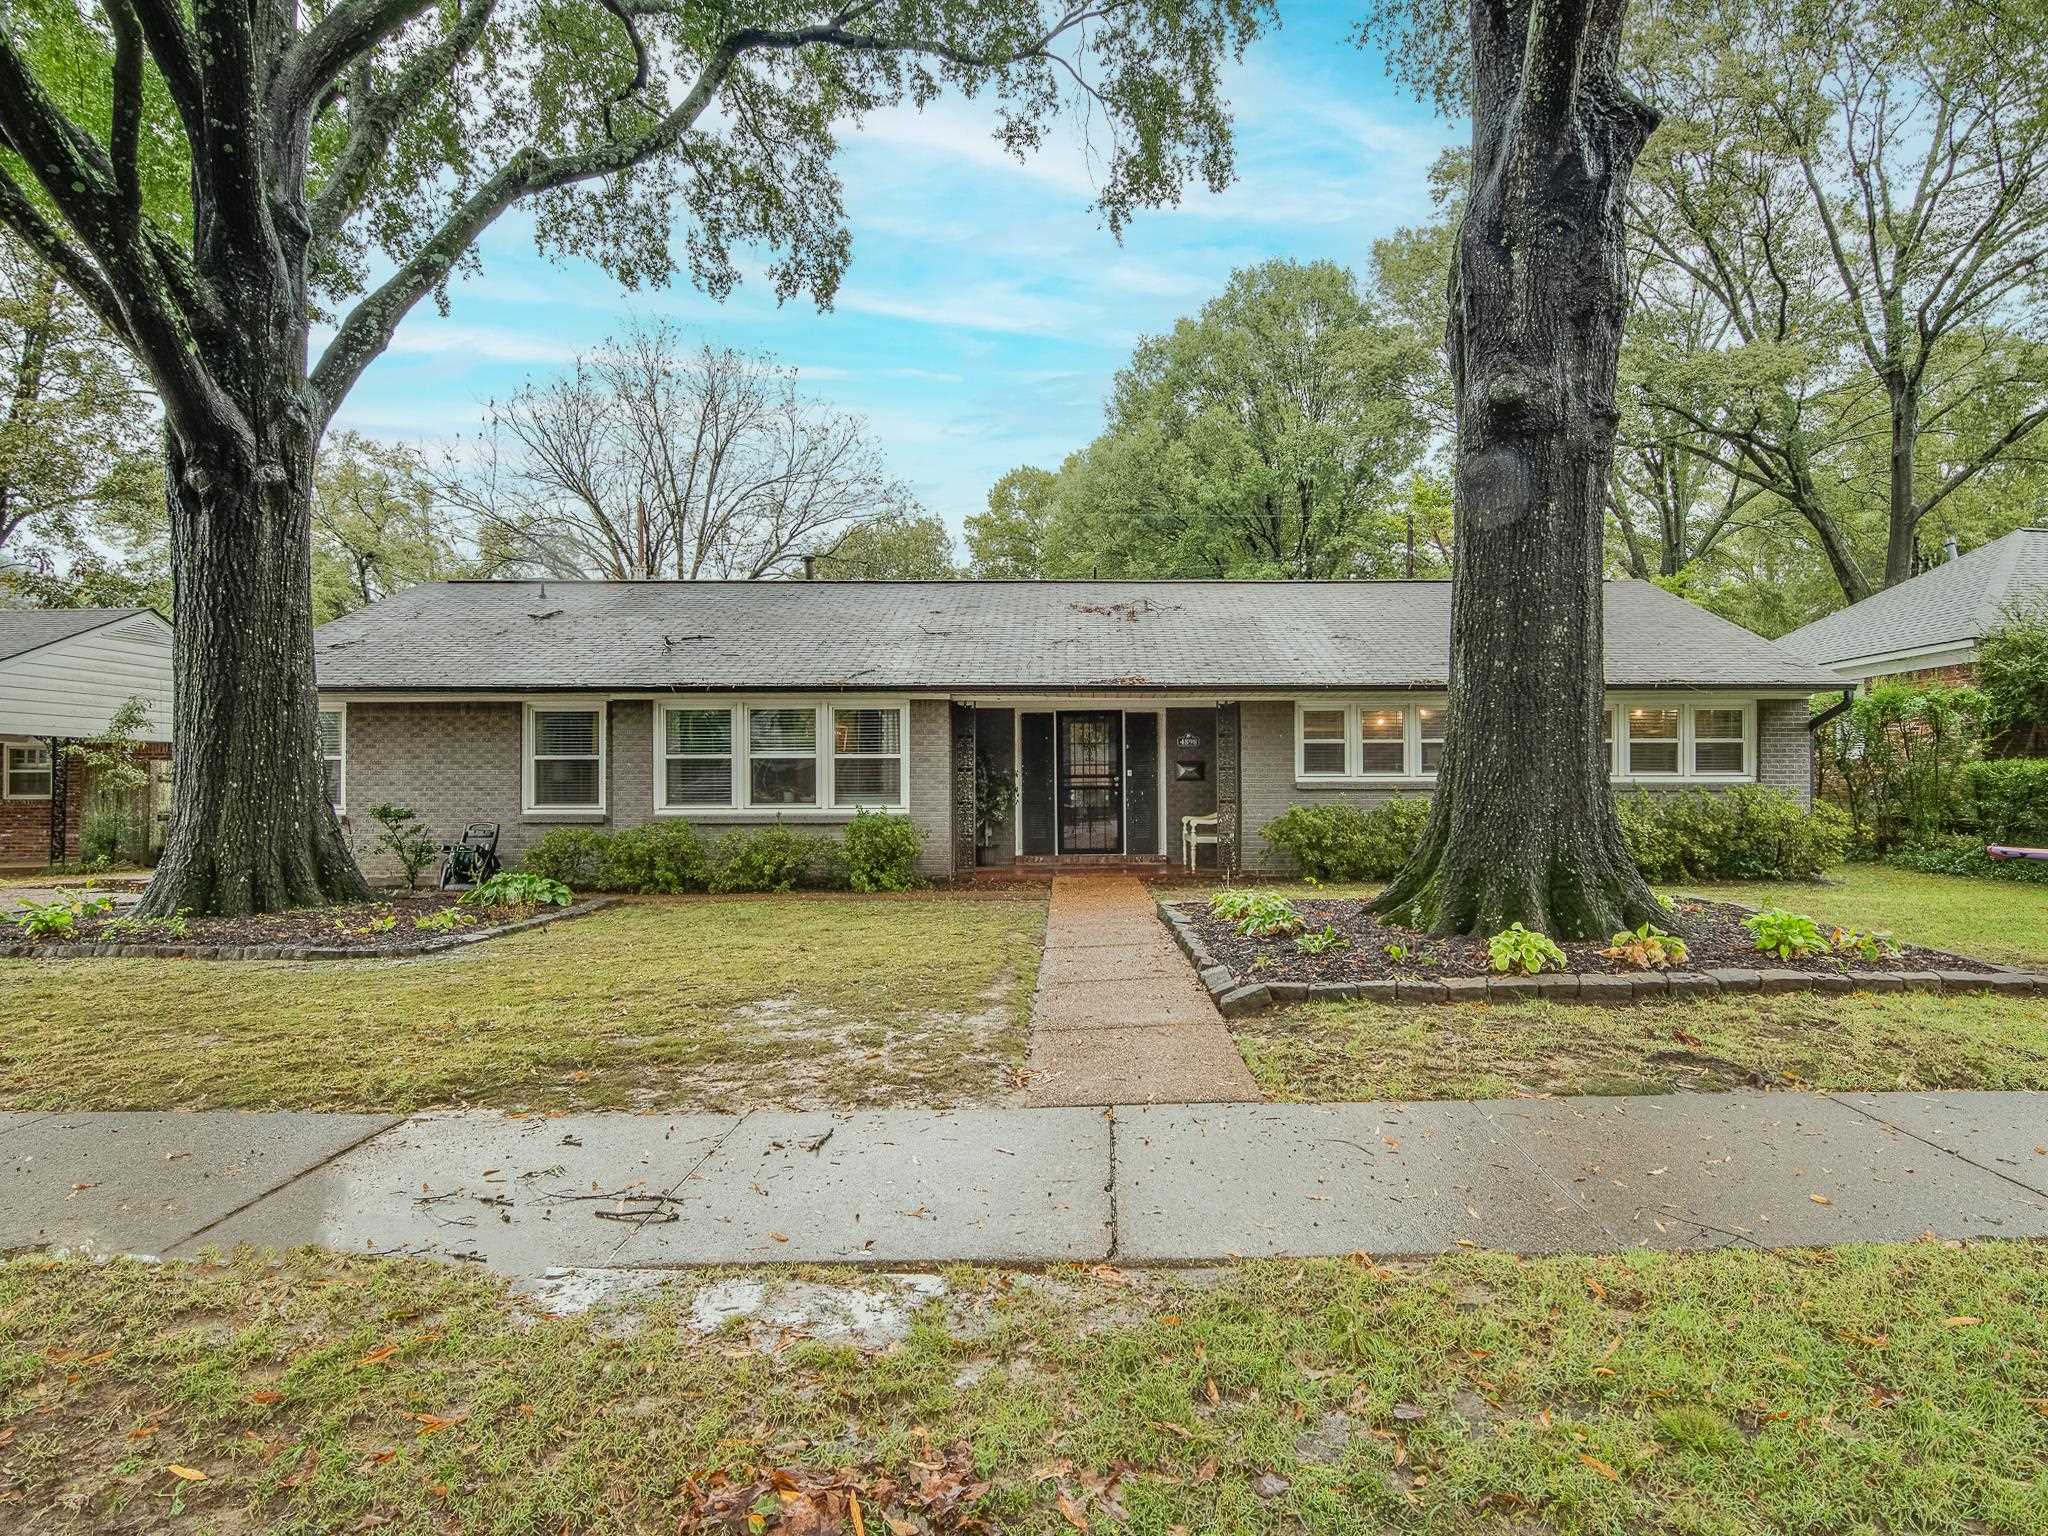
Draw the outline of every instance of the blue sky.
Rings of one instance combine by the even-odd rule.
[[[770,352],[799,370],[806,392],[867,416],[896,473],[957,531],[999,476],[1022,462],[1053,466],[1099,431],[1104,395],[1140,335],[1162,332],[1219,290],[1232,269],[1274,256],[1338,260],[1363,273],[1373,239],[1429,215],[1426,171],[1440,149],[1463,133],[1398,93],[1376,59],[1346,41],[1356,7],[1285,4],[1285,27],[1257,43],[1228,78],[1238,131],[1238,181],[1220,196],[1192,189],[1178,209],[1139,214],[1120,246],[1090,207],[1095,188],[1081,134],[1065,126],[1038,156],[1020,166],[992,141],[986,107],[954,97],[873,118],[845,141],[838,163],[853,235],[853,261],[833,309],[820,314],[807,299],[781,306],[757,277],[720,304],[686,286],[630,295],[588,263],[554,264],[534,252],[531,222],[515,211],[487,233],[479,272],[453,286],[449,316],[421,304],[345,405],[337,424],[384,437],[442,441],[476,426],[485,403],[595,344],[633,314],[668,317],[719,343]]]

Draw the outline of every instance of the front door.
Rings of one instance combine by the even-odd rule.
[[[1061,712],[1057,717],[1058,822],[1060,854],[1122,852],[1122,715],[1114,711]]]

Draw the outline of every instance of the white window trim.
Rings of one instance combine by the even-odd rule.
[[[53,799],[56,761],[54,752],[46,742],[31,740],[16,740],[0,745],[0,796],[10,801],[43,803]],[[40,751],[50,754],[50,760],[44,771],[50,777],[51,789],[39,794],[17,794],[12,791],[13,763],[14,754],[21,751]]]
[[[1614,784],[1729,784],[1755,781],[1759,756],[1757,698],[1750,696],[1673,696],[1610,694],[1603,704],[1614,724],[1606,771]],[[1294,700],[1294,776],[1298,789],[1434,786],[1439,775],[1422,770],[1420,708],[1448,706],[1445,697],[1426,696]],[[1628,711],[1637,708],[1677,709],[1679,718],[1677,771],[1667,773],[1629,771]],[[1743,767],[1738,771],[1702,772],[1695,769],[1696,712],[1702,710],[1739,709],[1743,715]],[[1359,715],[1397,708],[1404,713],[1404,766],[1401,772],[1364,773]],[[1309,712],[1342,712],[1344,720],[1345,764],[1342,773],[1309,770],[1306,765],[1305,715]]]
[[[653,724],[654,767],[652,784],[657,815],[695,815],[732,809],[740,790],[744,753],[741,740],[744,719],[737,705],[715,700],[663,702],[655,706]],[[729,787],[726,805],[699,803],[669,804],[667,793],[669,761],[714,761],[722,759],[729,764]],[[678,753],[672,758],[667,749],[669,712],[725,713],[728,723],[728,751],[724,754],[702,753]]]
[[[535,817],[604,819],[607,814],[608,748],[608,705],[607,700],[576,696],[567,698],[531,698],[524,701],[522,711],[522,814]],[[537,712],[574,712],[595,713],[597,721],[597,777],[598,799],[595,805],[561,805],[536,803],[535,794],[535,716]]]
[[[721,695],[698,697],[668,697],[655,702],[652,734],[653,814],[699,820],[775,820],[850,821],[859,810],[906,816],[910,810],[912,767],[910,701],[903,697],[783,697],[777,696],[737,697]],[[666,712],[673,710],[730,710],[734,756],[731,795],[727,805],[669,805],[666,792]],[[812,709],[815,721],[815,755],[819,798],[815,805],[755,804],[751,797],[750,713],[754,711],[805,709]],[[838,709],[894,710],[899,716],[899,802],[891,805],[852,806],[838,804],[832,711]],[[799,760],[802,754],[770,754]]]
[[[1755,780],[1759,749],[1757,701],[1748,697],[1674,697],[1650,695],[1622,696],[1609,696],[1608,703],[1615,713],[1615,749],[1610,766],[1611,780],[1617,784],[1732,784]],[[1628,720],[1630,711],[1637,708],[1677,709],[1679,717],[1677,768],[1675,772],[1635,772],[1630,767]],[[1743,765],[1739,771],[1699,772],[1695,765],[1695,716],[1700,709],[1740,709],[1743,715]]]
[[[1418,707],[1445,707],[1445,698],[1432,696],[1363,697],[1347,699],[1295,699],[1294,770],[1298,787],[1383,787],[1409,785],[1425,786],[1435,784],[1438,774],[1421,770],[1421,740]],[[1364,771],[1361,716],[1398,709],[1402,716],[1402,767],[1396,771]],[[1306,762],[1305,715],[1310,712],[1341,712],[1344,722],[1345,763],[1341,773],[1308,770]]]
[[[348,722],[346,701],[318,704],[318,714],[335,713],[338,717],[338,729],[340,749],[336,757],[339,763],[339,772],[337,780],[338,797],[332,804],[332,808],[337,817],[344,816],[347,794]],[[323,749],[320,756],[323,768],[329,758]]]
[[[910,731],[907,705],[837,701],[827,701],[821,713],[820,728],[820,751],[829,764],[829,797],[826,803],[834,810],[852,814],[864,809],[894,814],[906,811]],[[893,760],[898,764],[898,797],[892,803],[841,804],[837,779],[839,760],[842,756],[852,759]],[[897,749],[894,753],[840,753],[837,748],[835,712],[843,710],[894,712],[898,715]]]

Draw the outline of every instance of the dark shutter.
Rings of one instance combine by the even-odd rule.
[[[1153,855],[1159,853],[1159,715],[1152,712],[1128,712],[1123,716],[1125,743],[1125,848],[1130,855]]]
[[[1028,855],[1051,855],[1054,851],[1055,767],[1054,744],[1054,716],[1049,713],[1027,713],[1020,716],[1021,769],[1018,802],[1022,834],[1022,851]]]

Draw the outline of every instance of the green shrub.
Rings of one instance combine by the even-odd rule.
[[[500,872],[464,894],[460,901],[467,905],[490,907],[522,907],[544,905],[569,906],[573,899],[571,889],[561,882],[523,869],[519,871]]]
[[[666,819],[618,832],[601,841],[592,888],[641,894],[673,894],[707,889],[710,879],[710,860],[700,836],[686,821]]]
[[[2036,754],[2048,751],[2048,605],[2037,600],[2007,609],[1999,623],[1979,638],[1975,674],[1987,701],[1987,727],[1999,740],[1999,749],[2006,752]]]
[[[2048,758],[1979,760],[1968,765],[1963,786],[1967,812],[1983,841],[2011,845],[2048,846]]]
[[[853,890],[864,892],[909,890],[921,883],[916,866],[922,847],[922,835],[910,818],[862,809],[857,813],[845,833],[842,849],[846,882]]]
[[[90,809],[81,817],[80,838],[81,862],[90,867],[105,867],[117,861],[124,841],[128,836],[128,818],[118,809]]]
[[[1430,809],[1427,799],[1395,797],[1368,811],[1346,805],[1296,805],[1266,826],[1266,841],[1292,858],[1306,876],[1320,880],[1382,880],[1391,878],[1407,863],[1419,842]]]
[[[598,889],[598,871],[610,838],[602,831],[584,827],[558,827],[548,831],[525,853],[520,865],[522,871],[563,883],[574,889]]]
[[[1889,682],[1856,697],[1849,709],[1820,731],[1818,739],[1827,792],[1839,797],[1852,818],[1858,839],[1879,852],[1927,843],[1949,829],[1962,801],[1965,770],[1983,749],[1989,703],[1985,695],[1974,688],[1918,687]]]
[[[83,917],[104,916],[112,911],[111,898],[93,894],[89,887],[81,891],[61,895],[46,903],[24,902],[22,909],[13,919],[16,925],[28,939],[69,939],[73,937],[77,920]]]
[[[785,892],[795,888],[810,872],[820,853],[816,840],[778,825],[747,831],[735,830],[720,838],[713,852],[709,889],[716,893]]]
[[[1489,962],[1493,971],[1533,976],[1547,969],[1564,970],[1568,959],[1559,946],[1546,935],[1526,929],[1522,923],[1516,921],[1508,928],[1490,937],[1488,941]]]
[[[1955,834],[1923,846],[1895,850],[1883,856],[1881,862],[1887,866],[1931,874],[2048,884],[2048,862],[2028,859],[1994,860],[1984,853],[1984,839]]]
[[[1847,816],[1838,807],[1818,802],[1809,811],[1789,794],[1765,787],[1744,785],[1716,791],[1697,789],[1658,793],[1640,789],[1616,799],[1624,841],[1646,878],[1652,881],[1790,879],[1811,879],[1843,859],[1851,830]]]

